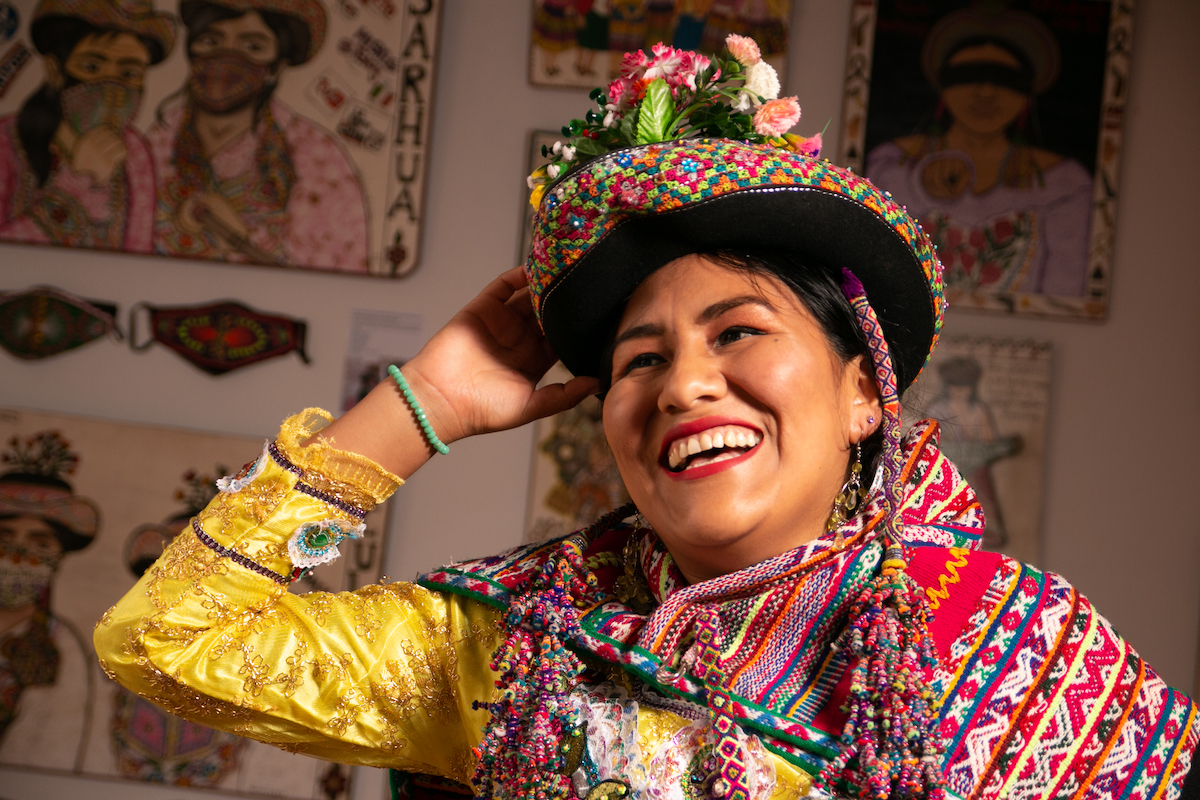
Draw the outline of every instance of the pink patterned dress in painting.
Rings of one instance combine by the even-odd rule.
[[[165,255],[244,262],[262,262],[288,266],[366,273],[368,265],[366,205],[360,177],[333,137],[277,100],[272,100],[254,127],[223,146],[210,158],[205,157],[183,101],[167,108],[147,133],[159,181],[154,250]],[[177,223],[179,211],[188,198],[203,193],[216,193],[228,200],[248,230],[248,246],[240,250],[228,247],[209,231],[191,233]]]
[[[147,253],[152,252],[155,188],[154,165],[146,140],[133,128],[124,128],[123,139],[127,153],[123,167],[115,169],[108,180],[98,182],[89,174],[76,172],[55,155],[46,184],[39,186],[17,134],[16,115],[0,119],[0,240],[4,241]]]

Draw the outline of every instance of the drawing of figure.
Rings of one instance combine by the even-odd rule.
[[[948,298],[1008,297],[1018,292],[1081,297],[1085,290],[1092,177],[1080,162],[1040,147],[1035,98],[1055,83],[1060,67],[1061,51],[1052,31],[1040,19],[1026,12],[989,6],[968,8],[950,13],[936,23],[925,38],[921,58],[925,77],[939,92],[938,106],[925,130],[878,145],[867,155],[866,176],[904,203],[931,236],[944,262]]]
[[[533,44],[544,51],[544,70],[548,76],[555,76],[561,71],[557,63],[558,54],[575,46],[579,22],[576,0],[542,0],[535,8],[533,24]]]
[[[145,139],[130,125],[139,110],[146,68],[163,60],[173,47],[176,26],[168,15],[155,12],[150,0],[42,0],[31,15],[30,36],[43,61],[44,81],[15,114],[0,119],[0,240],[148,253],[152,251],[155,192],[153,162]]]
[[[645,29],[643,49],[648,52],[652,49],[655,44],[664,43],[668,44],[672,41],[676,10],[677,0],[645,0]]]
[[[788,27],[790,12],[790,0],[744,0],[738,11],[738,15],[741,31],[758,43],[763,56],[769,56],[787,52]]]
[[[555,462],[557,480],[543,501],[547,507],[568,518],[571,530],[598,514],[606,513],[627,500],[627,494],[602,431],[600,403],[592,397],[577,406],[554,417],[554,429],[540,444],[540,449]]]
[[[983,537],[983,546],[993,550],[1002,548],[1008,541],[1001,506],[996,495],[992,473],[992,464],[1019,453],[1023,443],[1019,436],[1003,436],[999,434],[992,410],[979,396],[979,386],[983,371],[979,361],[970,357],[956,357],[943,362],[937,367],[942,383],[942,394],[929,404],[924,413],[942,423],[942,450],[958,467],[979,498],[987,522]]]
[[[215,787],[238,766],[240,757],[248,743],[246,739],[184,720],[120,686],[115,686],[109,728],[112,748],[119,773],[126,778],[190,787]],[[175,494],[184,505],[180,511],[163,522],[141,525],[129,534],[124,549],[124,561],[134,578],[139,578],[157,559],[166,547],[208,503],[216,494],[215,477],[189,471],[183,475],[184,489]],[[218,465],[216,475],[222,475],[228,470]]]
[[[676,22],[672,45],[678,49],[689,50],[700,50],[701,40],[710,8],[713,0],[679,0],[678,7],[678,16]]]
[[[359,272],[368,269],[366,207],[360,179],[335,138],[273,96],[286,67],[304,64],[320,50],[326,31],[326,13],[318,0],[182,0],[179,13],[186,28],[189,73],[185,85],[159,107],[157,120],[147,133],[159,179],[154,249],[166,255]]]
[[[94,690],[91,649],[79,631],[52,611],[51,590],[61,559],[91,544],[98,530],[99,514],[93,501],[77,496],[62,476],[74,472],[78,459],[58,432],[46,431],[22,441],[14,437],[2,459],[10,468],[0,479],[0,763],[70,770],[80,768],[91,718]]]
[[[738,6],[744,0],[713,0],[710,4],[701,38],[701,51],[708,53],[722,53],[725,48],[726,37],[732,33],[742,34],[743,30],[738,19]]]
[[[646,34],[646,14],[643,0],[611,0],[610,4],[609,38],[609,49],[621,53],[637,51],[644,46]]]
[[[581,77],[595,75],[594,62],[597,51],[608,51],[609,27],[608,6],[610,0],[593,0],[585,13],[583,25],[579,30],[577,38],[579,47],[575,67],[576,71]]]

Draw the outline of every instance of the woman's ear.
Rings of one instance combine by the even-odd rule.
[[[872,435],[882,425],[882,406],[874,372],[874,366],[865,356],[859,355],[846,364],[846,376],[850,408],[849,442],[853,444],[861,443]]]

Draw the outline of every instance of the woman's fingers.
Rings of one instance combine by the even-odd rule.
[[[527,284],[523,268],[517,267],[503,272],[487,286],[481,294],[502,303],[507,302],[512,295]]]
[[[543,418],[572,408],[589,395],[598,392],[599,382],[594,378],[581,376],[573,378],[565,383],[551,384],[536,390],[530,397],[526,407],[528,421]]]

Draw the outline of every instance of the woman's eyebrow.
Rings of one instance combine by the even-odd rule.
[[[664,328],[660,325],[648,323],[631,328],[617,336],[613,344],[614,348],[626,341],[633,339],[660,335],[664,332]]]
[[[756,294],[730,298],[711,305],[704,309],[697,318],[697,323],[706,323],[737,307],[747,304],[756,304],[772,312],[777,309],[765,298]]]

